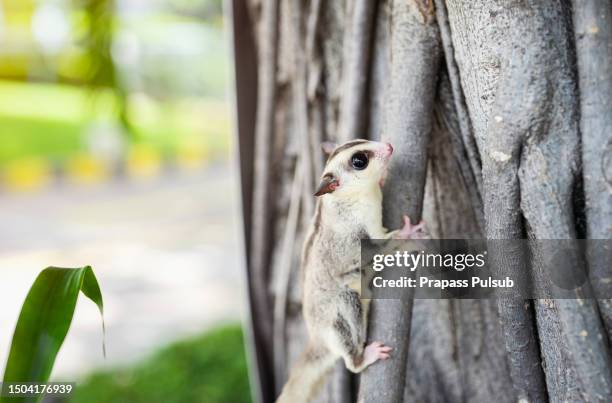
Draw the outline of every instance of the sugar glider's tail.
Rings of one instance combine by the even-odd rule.
[[[276,402],[277,403],[308,403],[313,395],[317,391],[325,377],[332,367],[335,360],[333,354],[322,345],[315,345],[311,342],[304,351],[292,369],[289,378]]]

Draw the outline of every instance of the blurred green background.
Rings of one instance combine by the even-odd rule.
[[[223,27],[222,0],[0,0],[0,209],[5,226],[0,231],[0,303],[4,307],[0,317],[0,357],[7,347],[18,309],[35,270],[50,264],[69,266],[87,262],[99,268],[102,291],[108,303],[107,319],[109,356],[104,362],[98,361],[97,328],[89,325],[98,318],[79,303],[75,320],[57,364],[54,380],[77,380],[78,386],[72,402],[207,402],[250,402],[242,332],[236,315],[242,294],[237,289],[238,262],[220,260],[226,267],[222,276],[214,272],[220,256],[237,248],[235,233],[231,230],[234,196],[229,193],[234,178],[227,166],[231,140],[227,90],[229,58]],[[219,301],[225,310],[213,306],[209,300]],[[203,205],[192,199],[208,199]]]
[[[45,176],[41,163],[93,181],[104,179],[125,167],[138,172],[141,165],[177,164],[181,166],[197,165],[205,160],[226,157],[229,144],[229,122],[225,94],[228,64],[222,32],[222,0],[2,0],[0,10],[0,168],[8,172],[8,187],[19,187],[18,179],[46,182],[36,176]],[[22,171],[12,180],[14,169]]]

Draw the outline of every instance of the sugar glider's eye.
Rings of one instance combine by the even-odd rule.
[[[368,165],[368,161],[369,163],[368,157],[366,153],[360,152],[356,152],[358,153],[353,154],[351,158],[351,165],[354,169],[358,170],[362,170],[366,168]]]

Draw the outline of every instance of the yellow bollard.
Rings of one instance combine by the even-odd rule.
[[[39,190],[48,186],[52,181],[52,168],[49,162],[45,159],[37,157],[31,157],[9,162],[4,166],[2,178],[5,186],[8,191],[23,192],[29,192]]]

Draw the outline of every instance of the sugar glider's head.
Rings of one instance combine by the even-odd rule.
[[[338,146],[332,143],[323,143],[323,150],[329,154],[318,189],[314,196],[319,196],[330,193],[339,196],[352,194],[369,190],[373,187],[382,185],[386,174],[387,166],[393,151],[391,144],[387,143],[365,140],[353,140]]]

